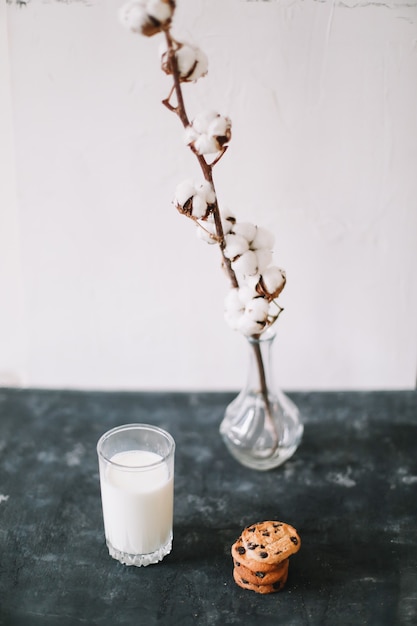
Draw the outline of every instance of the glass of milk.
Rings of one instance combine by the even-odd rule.
[[[114,428],[102,435],[97,445],[99,463],[101,494],[106,542],[111,556],[126,565],[144,566],[160,562],[172,549],[174,463],[175,442],[169,433],[155,426],[144,424],[129,424]]]

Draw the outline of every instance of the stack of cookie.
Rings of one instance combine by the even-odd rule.
[[[246,527],[231,548],[234,565],[233,575],[235,581],[240,587],[254,591],[261,594],[267,594],[276,592],[283,588],[287,580],[289,561],[289,557],[300,549],[301,541],[297,532],[291,525],[277,521],[264,521]]]

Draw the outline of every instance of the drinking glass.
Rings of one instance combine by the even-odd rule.
[[[175,443],[171,435],[163,429],[147,424],[127,424],[113,429],[103,434],[97,445],[104,526],[106,541],[110,555],[125,565],[146,566],[161,561],[172,549],[174,463]]]

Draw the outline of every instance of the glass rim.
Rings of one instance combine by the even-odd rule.
[[[250,335],[246,337],[250,343],[257,344],[272,342],[275,338],[277,333],[276,329],[271,326],[259,334],[255,335]]]
[[[169,457],[173,455],[175,451],[175,440],[169,432],[159,427],[150,424],[142,423],[131,423],[114,427],[102,434],[98,441],[96,446],[98,457],[107,463],[113,466],[126,471],[147,471],[165,463]],[[102,449],[104,442],[110,438],[114,434],[130,430],[144,430],[151,431],[160,435],[166,439],[169,445],[169,449],[166,455],[162,455],[160,460],[145,465],[135,466],[129,466],[113,461],[104,453]]]

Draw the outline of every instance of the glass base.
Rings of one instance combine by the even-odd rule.
[[[223,440],[232,456],[243,465],[252,469],[264,471],[276,468],[288,460],[295,452],[299,446],[303,435],[303,426],[301,422],[298,409],[290,399],[282,392],[277,392],[275,396],[270,395],[270,412],[275,424],[275,434],[268,425],[265,407],[261,394],[245,393],[239,395],[227,408],[220,430]]]
[[[249,468],[260,471],[267,471],[276,468],[280,466],[293,456],[297,449],[303,433],[303,428],[300,427],[297,437],[293,445],[288,447],[280,446],[273,452],[266,452],[263,459],[261,453],[254,455],[253,451],[239,448],[239,446],[235,446],[227,437],[223,437],[225,443],[229,451],[234,458],[243,465]]]
[[[172,551],[172,535],[168,542],[158,550],[147,554],[131,554],[123,552],[114,548],[108,540],[106,541],[110,556],[125,565],[130,566],[138,566],[136,567],[146,566],[160,562],[166,556]]]

